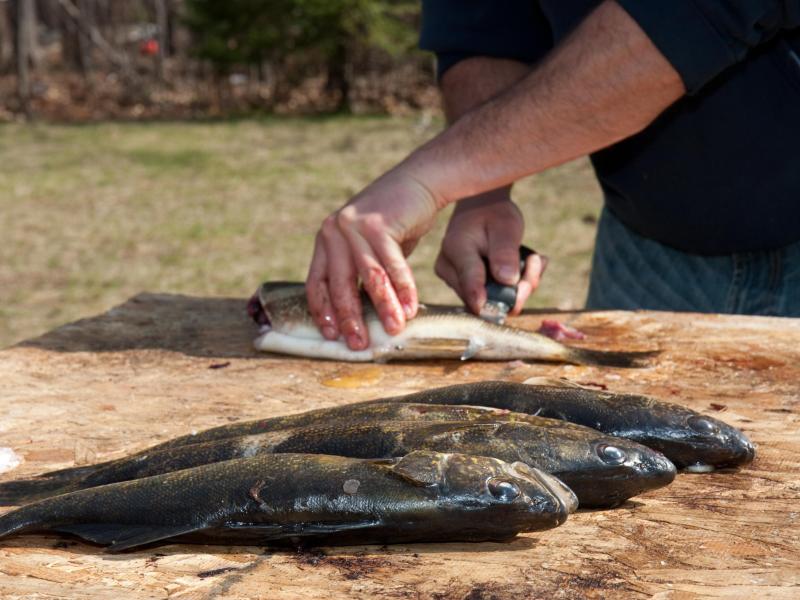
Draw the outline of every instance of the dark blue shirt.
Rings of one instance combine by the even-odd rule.
[[[618,0],[680,74],[688,93],[640,133],[590,156],[610,209],[624,223],[638,233],[684,251],[708,255],[776,248],[800,239],[800,0]],[[421,46],[437,54],[440,74],[459,61],[474,56],[513,58],[533,65],[570,32],[602,0],[424,0]]]

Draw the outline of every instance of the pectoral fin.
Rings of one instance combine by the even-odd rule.
[[[425,451],[416,451],[408,454],[399,460],[390,470],[392,474],[416,486],[423,487],[437,485],[441,480],[448,454]]]
[[[460,358],[463,361],[467,360],[474,357],[476,355],[487,345],[483,341],[475,338],[470,338],[467,346]]]
[[[88,523],[59,526],[56,531],[75,535],[88,541],[108,546],[108,550],[112,552],[118,552],[144,545],[165,540],[189,533],[204,529],[204,526],[195,524],[190,525],[186,524],[170,526],[135,525],[123,524]]]

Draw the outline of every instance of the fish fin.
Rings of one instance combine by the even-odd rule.
[[[436,447],[438,440],[452,441],[453,434],[464,433],[467,439],[471,436],[490,435],[494,435],[503,427],[504,423],[494,422],[478,422],[472,421],[464,424],[450,427],[445,431],[427,436],[424,441],[431,445],[426,445],[427,448]]]
[[[392,474],[418,487],[426,487],[438,484],[441,480],[444,467],[448,455],[427,451],[417,451],[407,454],[389,468]]]
[[[576,364],[628,368],[634,368],[643,367],[648,365],[648,359],[660,354],[660,351],[626,352],[604,351],[581,348],[570,347],[565,357],[566,361]]]
[[[174,526],[135,525],[123,524],[90,523],[64,525],[53,528],[55,531],[72,534],[91,542],[108,546],[108,550],[112,552],[119,552],[152,543],[169,539],[206,528],[195,524],[185,524]]]
[[[49,497],[73,491],[76,483],[75,479],[68,477],[44,477],[40,478],[11,481],[0,483],[0,506],[16,506],[26,504]]]
[[[299,527],[299,532],[292,535],[304,536],[309,535],[322,535],[347,531],[366,529],[373,527],[380,524],[381,520],[367,520],[347,523],[316,523],[304,524]]]
[[[401,359],[405,356],[417,355],[432,356],[444,356],[448,357],[457,356],[462,356],[469,350],[469,344],[467,340],[451,338],[413,338],[403,342],[397,347],[386,353],[386,358],[394,358]]]
[[[527,379],[523,381],[524,384],[536,386],[561,387],[569,388],[592,389],[565,378],[559,378],[536,376]]]
[[[292,525],[262,524],[234,523],[213,530],[217,535],[224,537],[226,532],[237,532],[237,535],[254,542],[261,542],[280,539],[308,537],[320,535],[327,535],[336,533],[370,528],[380,524],[380,520],[370,520],[368,521],[358,521],[346,523],[304,523]]]
[[[463,362],[464,361],[474,357],[476,355],[484,348],[486,347],[486,343],[484,341],[474,338],[470,338],[467,346],[460,358]]]

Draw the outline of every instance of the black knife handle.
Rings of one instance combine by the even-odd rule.
[[[491,273],[488,257],[482,257],[486,272],[486,282],[487,300],[494,302],[502,302],[512,309],[515,304],[517,292],[517,286],[511,286],[499,283],[493,277]],[[522,244],[519,249],[520,259],[520,273],[524,276],[527,258],[536,253],[536,251]]]

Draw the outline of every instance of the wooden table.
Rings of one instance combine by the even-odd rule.
[[[543,364],[454,362],[423,364],[355,365],[260,356],[249,348],[255,329],[243,314],[243,300],[142,294],[100,316],[70,324],[45,335],[0,352],[0,447],[11,447],[25,462],[0,478],[18,478],[56,468],[119,457],[180,434],[234,421],[306,410],[453,383],[491,378],[521,381],[532,376],[561,376],[614,390],[647,393],[711,414],[745,430],[759,447],[754,465],[737,473],[683,474],[669,487],[639,497],[614,510],[577,513],[557,530],[521,536],[509,543],[412,545],[329,548],[311,552],[274,551],[262,548],[171,545],[133,554],[110,555],[95,547],[52,536],[14,538],[0,542],[0,598],[88,598],[387,598],[480,599],[650,597],[682,599],[700,596],[800,598],[800,320],[645,312],[568,313],[555,316],[588,333],[587,347],[663,350],[651,369],[621,370]],[[536,328],[544,314],[528,314],[514,321],[521,327]]]

